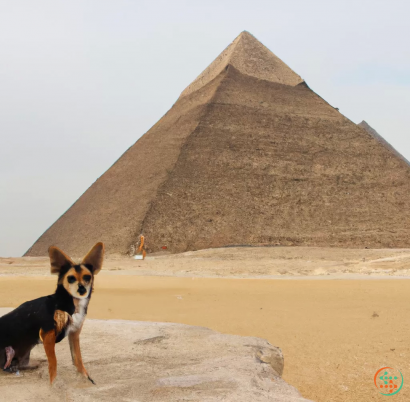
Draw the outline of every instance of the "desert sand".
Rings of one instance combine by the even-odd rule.
[[[298,389],[304,397],[318,402],[384,400],[373,385],[373,376],[379,368],[387,365],[401,370],[405,379],[404,389],[394,398],[399,401],[410,400],[410,392],[406,386],[406,374],[410,371],[408,337],[410,322],[410,281],[401,278],[410,277],[409,270],[410,250],[389,250],[298,248],[247,248],[206,250],[176,255],[156,255],[141,261],[113,256],[107,259],[104,269],[96,278],[95,291],[89,310],[88,318],[103,319],[117,319],[180,323],[207,327],[226,334],[260,337],[281,348],[285,359],[283,379]],[[0,306],[14,307],[26,300],[53,292],[56,278],[48,274],[47,259],[29,257],[14,259],[2,259],[0,263]]]
[[[203,277],[294,279],[298,278],[323,279],[335,278],[344,279],[351,277],[357,278],[387,278],[410,277],[410,249],[350,249],[315,247],[229,247],[225,248],[210,249],[174,254],[167,252],[161,252],[150,254],[143,262],[119,255],[111,254],[104,264],[104,275],[144,275],[148,276]],[[24,257],[20,258],[0,258],[0,276],[5,275],[43,276],[49,274],[49,262],[48,257]]]

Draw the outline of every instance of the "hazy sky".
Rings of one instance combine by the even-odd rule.
[[[354,122],[365,120],[409,160],[410,156],[409,128],[410,124],[410,2],[394,0],[316,0],[251,0],[164,1],[118,0],[0,0],[0,256],[19,256],[131,145],[153,125],[170,108],[184,88],[243,30],[249,31],[306,80],[310,87]]]

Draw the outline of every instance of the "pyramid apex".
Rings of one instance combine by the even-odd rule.
[[[253,36],[249,31],[245,30],[241,32],[238,36],[244,36],[249,35],[253,37]]]
[[[235,38],[233,42],[234,42],[240,39],[244,39],[247,38],[255,41],[261,44],[261,43],[253,34],[248,31],[244,30]]]
[[[196,91],[212,80],[224,70],[227,65],[231,65],[244,74],[257,78],[286,85],[296,86],[304,80],[267,48],[250,33],[244,29],[235,39],[182,93],[181,97]]]

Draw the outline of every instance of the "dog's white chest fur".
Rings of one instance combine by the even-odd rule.
[[[89,299],[77,299],[76,303],[75,304],[76,308],[74,313],[72,316],[72,321],[68,328],[69,332],[75,332],[79,330],[82,326],[85,319],[87,307],[89,302]]]

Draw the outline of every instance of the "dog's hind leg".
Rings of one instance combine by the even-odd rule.
[[[21,369],[29,367],[29,363],[30,359],[31,348],[29,348],[25,354],[20,357],[19,361],[19,365]]]
[[[30,356],[33,346],[31,346],[24,350],[23,352],[19,357],[19,361],[18,366],[19,364],[19,370],[33,370],[38,368],[39,366],[38,362],[34,362],[34,364],[30,364]]]

